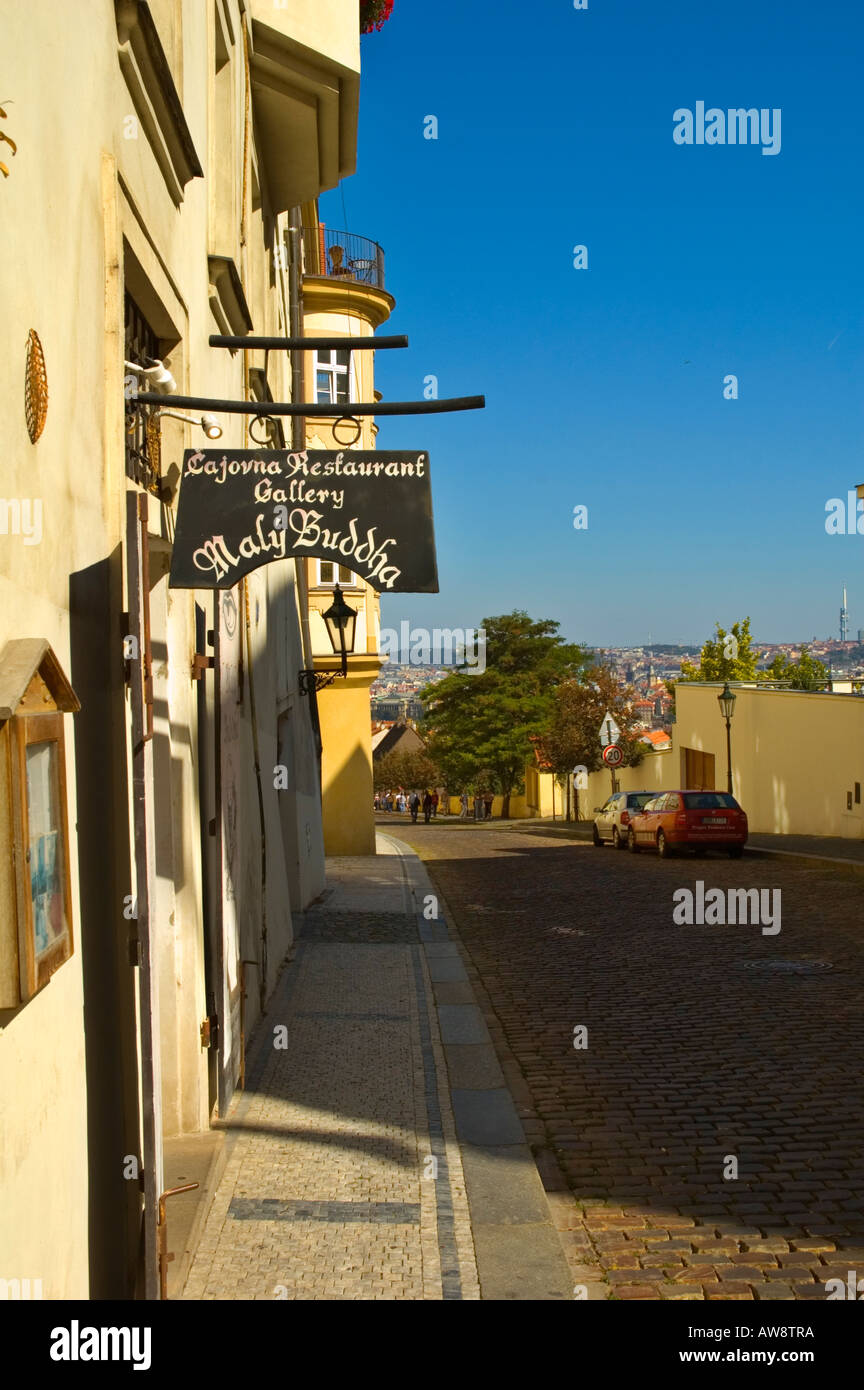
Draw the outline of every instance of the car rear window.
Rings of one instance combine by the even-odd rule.
[[[741,809],[732,794],[713,791],[705,791],[696,793],[684,793],[684,804],[686,809]]]
[[[629,809],[635,807],[641,809],[651,800],[657,797],[658,793],[641,793],[637,794],[630,794],[627,798],[627,805]]]

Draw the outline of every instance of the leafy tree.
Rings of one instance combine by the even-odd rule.
[[[786,681],[792,689],[813,690],[830,678],[830,671],[821,661],[811,655],[807,647],[803,645],[798,663],[790,660],[786,653],[780,652],[776,654],[768,669],[771,679]]]
[[[502,817],[508,818],[511,794],[521,786],[526,763],[533,758],[533,740],[547,729],[556,689],[562,682],[573,679],[591,659],[583,647],[567,643],[559,634],[559,623],[549,620],[533,621],[525,611],[516,610],[510,614],[483,619],[486,636],[486,670],[468,675],[463,667],[420,694],[427,711],[422,732],[449,788],[499,791],[503,798]]]
[[[682,660],[680,680],[685,681],[736,681],[755,682],[758,678],[756,666],[759,654],[753,651],[749,616],[742,621],[736,621],[728,632],[717,623],[714,638],[708,639],[702,647],[699,667]]]
[[[373,783],[375,791],[385,791],[401,788],[406,790],[430,788],[441,785],[441,775],[437,765],[423,749],[400,753],[396,750],[373,762]]]
[[[558,776],[569,776],[575,766],[583,766],[591,773],[603,767],[600,729],[604,714],[610,711],[621,732],[619,742],[626,766],[637,766],[645,754],[645,746],[639,742],[640,727],[630,707],[635,693],[631,687],[621,688],[612,669],[603,664],[594,664],[586,669],[579,678],[560,684],[555,692],[549,725],[538,746],[540,754]]]
[[[766,680],[786,681],[793,689],[812,690],[829,678],[830,672],[823,663],[811,655],[807,647],[803,647],[797,664],[784,653],[777,653],[767,670],[756,670],[757,653],[753,651],[749,617],[742,621],[734,623],[728,633],[717,624],[714,638],[707,641],[702,648],[699,667],[682,661],[680,681],[737,681],[758,682]],[[670,685],[673,695],[675,687]]]

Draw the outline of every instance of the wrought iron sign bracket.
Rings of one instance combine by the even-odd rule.
[[[175,395],[170,398],[173,406],[216,414],[241,414],[272,417],[291,416],[332,419],[334,415],[333,403],[236,401]],[[463,397],[402,402],[383,401],[351,402],[351,418],[362,416],[400,416],[448,413],[485,408],[485,396],[479,395]],[[129,404],[132,410],[146,406],[164,404],[165,396],[158,393],[145,391],[131,394]]]
[[[344,677],[348,673],[339,670],[331,672],[320,672],[310,669],[301,669],[299,673],[299,691],[301,695],[311,695],[313,691],[317,694],[321,690],[330,684],[338,677]]]

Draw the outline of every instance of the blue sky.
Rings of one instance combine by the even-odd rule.
[[[396,310],[383,331],[408,333],[410,349],[377,354],[377,384],[388,399],[421,398],[426,374],[438,376],[440,396],[485,393],[485,412],[380,420],[379,447],[429,449],[441,593],[383,598],[384,625],[465,626],[516,607],[559,620],[566,637],[593,645],[703,641],[715,625],[750,614],[755,637],[782,642],[837,634],[842,585],[848,586],[851,629],[864,628],[864,535],[827,536],[824,505],[864,480],[864,338],[860,65],[864,20],[853,0],[726,0],[725,4],[595,0],[580,12],[567,0],[468,0],[448,5],[396,0],[393,18],[363,41],[358,173],[321,199],[322,220],[381,242]],[[773,157],[752,146],[674,144],[673,112],[703,100],[709,108],[781,108],[782,145]],[[588,506],[588,531],[572,528],[576,504]],[[724,377],[738,376],[739,399],[723,400]],[[588,247],[588,270],[572,268],[576,244]],[[425,116],[438,118],[438,140],[423,139]]]

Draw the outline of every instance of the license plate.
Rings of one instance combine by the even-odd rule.
[[[703,817],[702,825],[727,825],[727,818],[723,817]]]

